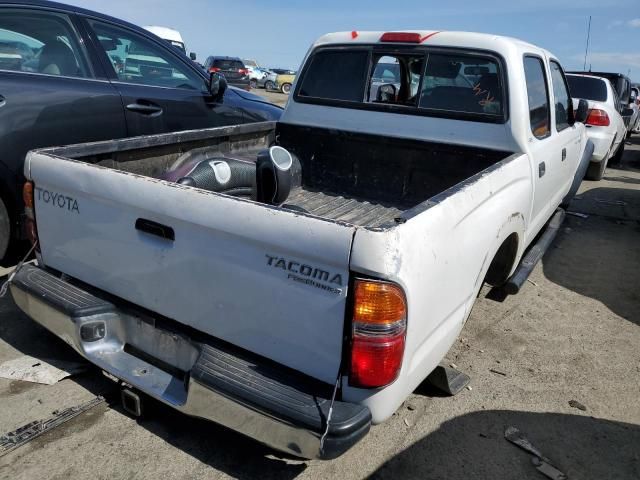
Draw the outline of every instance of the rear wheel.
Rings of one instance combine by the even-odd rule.
[[[289,95],[288,94],[290,93],[291,85],[290,83],[286,83],[282,85],[281,88],[282,93]]]
[[[606,167],[606,160],[603,159],[601,162],[591,162],[588,167],[585,178],[589,180],[598,181],[603,178]]]
[[[265,82],[265,89],[268,90],[275,90],[275,85],[273,81],[268,80],[268,81]]]
[[[624,139],[620,144],[617,151],[615,153],[611,158],[610,163],[612,164],[619,165],[621,162],[623,154],[624,154],[625,144]]]
[[[7,252],[9,246],[11,235],[11,223],[8,211],[6,205],[0,197],[0,261],[4,258]]]

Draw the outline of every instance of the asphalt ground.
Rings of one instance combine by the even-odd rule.
[[[0,458],[0,479],[60,479],[329,478],[510,479],[541,479],[528,454],[505,440],[504,429],[515,426],[570,479],[640,479],[640,136],[627,147],[621,168],[609,168],[601,182],[584,182],[570,210],[589,217],[568,216],[556,241],[518,295],[500,299],[484,288],[460,337],[445,360],[471,376],[471,386],[455,397],[445,397],[425,384],[419,387],[388,422],[374,427],[366,438],[340,458],[331,462],[294,460],[281,455],[245,437],[214,424],[184,416],[162,405],[147,403],[147,416],[134,420],[120,407],[118,389],[95,368],[51,386],[0,379],[0,434],[102,394],[108,401]],[[41,359],[79,360],[78,356],[65,344],[23,315],[8,297],[0,301],[0,363],[28,354]]]

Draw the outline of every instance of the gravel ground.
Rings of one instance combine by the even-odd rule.
[[[456,479],[486,478],[507,479],[541,479],[529,456],[503,439],[504,427],[516,426],[562,471],[574,479],[640,479],[640,292],[640,141],[628,146],[622,169],[608,169],[603,182],[584,182],[571,210],[588,214],[589,218],[568,217],[556,242],[518,296],[501,299],[483,289],[459,341],[446,358],[472,377],[471,388],[450,399],[422,385],[387,423],[374,427],[369,435],[344,456],[332,462],[291,460],[221,427],[182,416],[160,405],[151,405],[149,416],[135,421],[121,410],[113,385],[94,370],[49,386],[0,379],[0,432],[8,432],[28,422],[49,416],[52,411],[78,404],[104,392],[110,402],[87,412],[0,459],[0,479],[88,478],[131,479],[254,478],[389,478]],[[70,348],[19,313],[10,299],[0,300],[0,363],[26,354],[42,358],[76,359]],[[571,407],[569,401],[578,401],[586,410]]]

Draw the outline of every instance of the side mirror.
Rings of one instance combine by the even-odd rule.
[[[196,61],[196,59],[197,57],[195,52],[190,52],[189,56],[192,61]]]
[[[624,107],[621,113],[622,117],[629,117],[633,115],[634,113],[634,109]]]
[[[216,101],[221,103],[228,85],[226,80],[224,76],[216,72],[210,74],[209,88],[209,92],[211,96],[215,97]]]
[[[588,102],[584,99],[580,99],[578,103],[578,107],[574,112],[574,118],[575,122],[583,123],[587,120],[588,114]]]

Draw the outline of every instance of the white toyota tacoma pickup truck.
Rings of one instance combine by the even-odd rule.
[[[587,114],[584,100],[574,112],[563,70],[551,52],[514,39],[476,33],[413,31],[409,32],[348,32],[325,35],[310,48],[281,121],[219,128],[39,150],[27,154],[24,191],[31,236],[38,250],[38,266],[25,265],[11,281],[12,296],[21,309],[123,385],[123,397],[129,411],[137,410],[139,391],[188,414],[217,422],[282,451],[305,458],[335,458],[365,436],[371,424],[385,421],[435,368],[459,335],[484,282],[516,292],[558,228],[564,205],[576,191],[593,151],[582,124]],[[211,80],[224,89],[224,82],[214,75]]]

